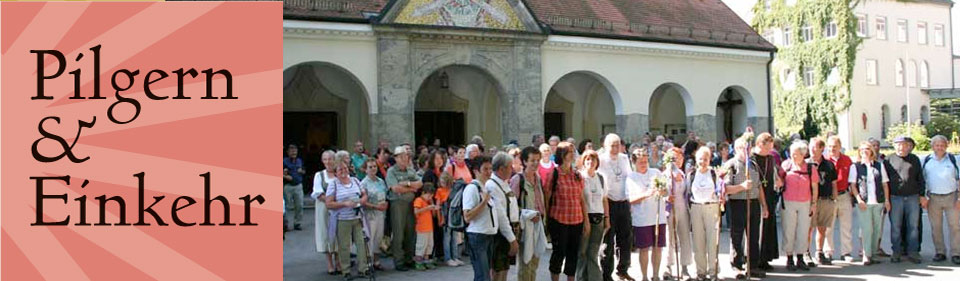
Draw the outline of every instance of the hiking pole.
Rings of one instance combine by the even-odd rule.
[[[675,185],[675,180],[673,171],[674,165],[671,164],[668,168],[671,172],[670,179],[671,192],[673,196],[673,202],[671,206],[671,214],[673,226],[672,234],[676,265],[677,266],[675,278],[680,281],[681,276],[681,272],[680,267],[682,266],[680,263],[679,249],[677,229],[678,228],[677,217],[677,207],[676,209],[677,201],[677,197]]]
[[[746,261],[746,279],[751,279],[751,246],[750,248],[751,240],[751,212],[752,206],[749,191],[752,188],[748,184],[745,193],[746,191],[746,207],[747,211],[746,224],[746,241],[745,245],[746,253],[745,251]],[[745,181],[750,181],[750,176],[749,170],[750,164],[750,151],[752,135],[752,129],[743,135],[746,139],[745,157]]]
[[[655,237],[653,244],[654,248],[658,246],[659,238],[659,231],[661,208],[661,203],[662,199],[661,192],[662,185],[663,183],[661,178],[655,178],[653,183],[656,191],[657,212],[656,217],[656,223],[654,227]]]

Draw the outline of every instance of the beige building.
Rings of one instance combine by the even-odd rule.
[[[354,141],[422,144],[438,139],[444,144],[464,143],[473,135],[482,136],[488,144],[499,145],[514,140],[527,145],[535,133],[599,140],[602,134],[616,132],[635,142],[647,132],[675,135],[681,140],[690,129],[708,140],[729,139],[750,124],[762,132],[771,129],[768,66],[775,48],[719,1],[679,0],[622,1],[550,0],[355,0],[289,0],[284,2],[284,138],[311,147],[351,147]]]
[[[885,139],[888,126],[896,123],[920,121],[924,123],[929,120],[929,96],[925,90],[935,88],[951,88],[953,82],[951,20],[950,9],[953,3],[948,0],[931,0],[908,2],[882,1],[864,1],[854,10],[858,19],[858,33],[863,37],[863,43],[857,54],[855,70],[851,83],[852,103],[848,111],[839,116],[839,135],[845,137],[845,143],[859,142],[870,137]]]

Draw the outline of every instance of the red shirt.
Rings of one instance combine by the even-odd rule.
[[[549,168],[545,168],[542,163],[538,163],[538,174],[541,180],[541,186],[544,190],[545,194],[549,192],[548,188],[552,188],[551,183],[552,185],[552,175],[553,171],[557,166],[552,162],[549,164]]]
[[[553,204],[550,209],[550,217],[563,224],[572,225],[583,223],[583,215],[582,202],[584,185],[582,179],[578,177],[576,172],[572,170],[566,174],[559,168],[558,173],[557,184],[552,195]]]
[[[849,185],[848,181],[849,175],[849,171],[852,164],[851,158],[846,155],[841,154],[839,158],[835,159],[831,156],[826,157],[825,159],[829,160],[834,166],[837,171],[837,180],[836,185],[837,191],[841,193],[847,191]]]

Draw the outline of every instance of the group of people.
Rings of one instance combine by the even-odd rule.
[[[905,258],[919,264],[921,208],[928,209],[937,262],[947,260],[948,249],[953,263],[960,264],[960,173],[955,156],[946,153],[947,139],[939,135],[932,139],[933,154],[921,158],[911,153],[915,142],[905,137],[894,140],[895,154],[879,155],[879,146],[864,141],[857,148],[856,161],[845,155],[839,137],[795,140],[782,156],[774,147],[774,137],[768,133],[754,134],[749,131],[730,144],[701,143],[692,132],[678,148],[661,136],[629,145],[614,134],[604,136],[602,146],[595,149],[591,140],[582,140],[579,145],[553,137],[545,143],[542,136],[534,136],[531,146],[521,147],[513,142],[501,152],[493,152],[476,136],[467,147],[420,147],[420,161],[414,161],[412,146],[404,144],[390,150],[382,143],[373,156],[363,153],[363,143],[356,143],[356,153],[325,151],[321,156],[325,169],[313,175],[317,250],[326,255],[328,272],[352,279],[351,254],[355,255],[360,278],[383,268],[377,258],[382,250],[390,249],[395,270],[428,270],[439,264],[462,266],[461,254],[469,255],[475,281],[503,281],[510,266],[517,266],[518,281],[535,280],[541,259],[545,259],[553,281],[566,274],[567,280],[636,280],[627,273],[632,263],[632,253],[638,253],[641,280],[718,280],[719,235],[723,216],[730,230],[731,266],[738,278],[759,277],[773,269],[770,262],[786,254],[786,271],[807,270],[818,264],[831,264],[835,256],[852,263],[854,254],[860,254],[864,265],[879,263],[883,216],[888,215],[892,248],[891,263]],[[290,145],[284,160],[284,186],[287,216],[294,229],[300,229],[303,171],[295,145]],[[853,253],[852,213],[858,213],[862,252]],[[949,249],[944,245],[943,216],[947,218],[951,241]],[[834,250],[834,231],[840,231],[839,249]],[[695,275],[687,269],[695,264]],[[667,270],[659,272],[664,261]]]

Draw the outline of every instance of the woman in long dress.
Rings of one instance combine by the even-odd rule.
[[[329,213],[325,205],[325,195],[327,187],[331,185],[336,179],[333,172],[326,169],[316,173],[314,177],[314,190],[310,196],[316,200],[315,209],[315,241],[317,252],[325,254],[327,261],[327,273],[331,275],[340,275],[340,269],[337,261],[337,247],[335,239],[328,239],[327,228]],[[322,153],[321,160],[325,167],[334,167],[335,161],[335,152],[329,150]]]

